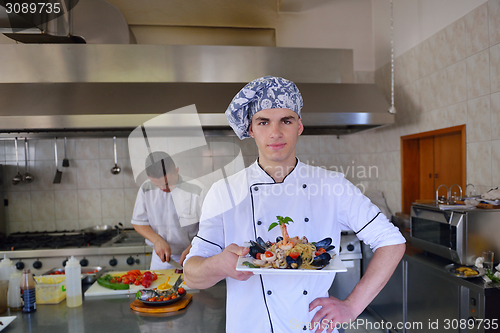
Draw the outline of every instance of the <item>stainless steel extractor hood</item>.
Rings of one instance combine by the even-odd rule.
[[[54,0],[47,2],[12,2],[0,0],[0,32],[12,39],[24,43],[72,43],[107,44],[128,44],[134,40],[127,23],[119,9],[107,1],[101,0]]]
[[[389,104],[375,85],[345,83],[353,81],[352,50],[294,48],[226,46],[48,44],[37,45],[5,44],[0,46],[0,102],[0,130],[2,137],[24,132],[43,134],[61,131],[129,131],[155,116],[188,105],[195,104],[200,115],[201,123],[205,131],[230,131],[224,113],[231,99],[247,82],[264,75],[282,76],[296,82],[304,97],[303,120],[307,134],[347,134],[394,123],[394,115],[388,112]]]

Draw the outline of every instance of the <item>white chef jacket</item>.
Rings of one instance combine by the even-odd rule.
[[[298,160],[294,170],[286,176],[282,183],[275,183],[272,177],[263,170],[257,162],[224,180],[216,182],[209,191],[203,205],[199,232],[192,242],[192,247],[187,259],[193,256],[209,257],[220,253],[227,245],[234,243],[241,246],[245,242],[261,237],[265,240],[275,241],[276,237],[282,235],[279,228],[268,231],[269,225],[277,220],[275,216],[289,216],[295,221],[287,226],[289,237],[306,236],[309,241],[318,241],[330,236],[338,250],[340,242],[340,234],[342,230],[353,230],[357,236],[374,250],[380,247],[404,243],[405,239],[394,225],[357,188],[344,178],[343,174],[304,164]],[[335,273],[323,275],[254,275],[246,281],[239,281],[227,277],[227,314],[226,331],[230,333],[237,332],[297,332],[310,331],[313,325],[311,321],[319,307],[309,313],[309,304],[318,297],[328,297],[328,291],[334,279]]]
[[[202,201],[206,192],[202,184],[194,180],[186,181],[179,175],[179,181],[171,192],[164,192],[153,184],[149,179],[144,182],[139,189],[132,217],[132,224],[141,225],[148,225],[170,245],[172,258],[178,261],[182,252],[190,245],[191,241],[198,231],[198,224],[201,213]],[[167,263],[162,263],[154,250],[151,265],[151,269],[162,269],[173,268]],[[153,248],[153,243],[146,239],[146,243]]]

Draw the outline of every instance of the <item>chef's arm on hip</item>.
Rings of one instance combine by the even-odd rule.
[[[133,224],[134,229],[142,236],[152,242],[154,246],[154,250],[163,263],[170,260],[171,250],[169,244],[148,225],[141,225]]]
[[[352,292],[345,300],[354,311],[358,315],[364,310],[386,285],[402,258],[406,248],[406,244],[400,244],[380,247],[375,251],[373,256],[369,263],[365,273]]]
[[[236,264],[239,256],[246,255],[250,249],[233,244],[230,244],[219,254],[206,258],[198,256],[194,256],[188,259],[184,264],[184,272],[185,282],[190,288],[203,289],[211,287],[221,280],[230,277],[240,281],[244,281],[251,277],[254,273],[248,272],[236,271]]]
[[[390,278],[404,254],[405,248],[405,244],[398,244],[396,245],[384,246],[375,250],[374,254],[367,268],[366,272],[348,297],[343,301],[337,299],[333,297],[318,298],[311,302],[309,307],[310,311],[321,305],[321,309],[315,315],[312,322],[323,322],[326,318],[326,323],[331,320],[335,323],[341,323],[348,322],[357,318],[378,294],[386,284]],[[319,328],[317,332],[322,331]]]

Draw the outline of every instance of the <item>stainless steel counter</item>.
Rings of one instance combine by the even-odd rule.
[[[60,332],[79,333],[101,333],[115,332],[124,333],[187,332],[191,333],[202,332],[225,332],[225,310],[226,288],[225,280],[208,289],[192,294],[193,298],[190,304],[183,310],[174,313],[160,314],[162,315],[138,313],[131,310],[130,305],[135,298],[127,296],[93,297],[84,298],[82,307],[68,308],[65,300],[56,305],[39,305],[35,313],[27,314],[12,311],[2,314],[2,316],[18,316],[2,333]]]

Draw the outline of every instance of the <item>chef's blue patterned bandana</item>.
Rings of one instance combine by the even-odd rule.
[[[242,140],[250,137],[248,129],[253,115],[261,110],[277,108],[286,108],[292,110],[300,116],[301,109],[303,105],[303,101],[300,92],[294,83],[284,78],[270,76],[266,76],[257,79],[249,83],[234,97],[225,113],[228,119],[229,124],[232,128],[238,137]]]

